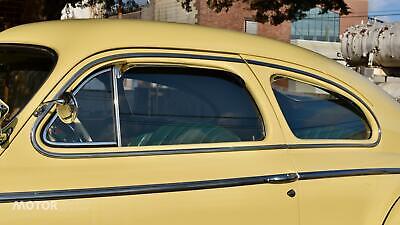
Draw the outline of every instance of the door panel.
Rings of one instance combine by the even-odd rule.
[[[389,155],[383,154],[377,154],[378,149],[370,149],[338,148],[334,149],[318,148],[301,148],[291,150],[292,157],[296,159],[296,165],[300,171],[330,171],[338,177],[330,178],[323,175],[319,179],[300,180],[299,184],[301,191],[299,192],[302,218],[300,223],[305,224],[336,224],[340,223],[344,224],[348,223],[353,224],[381,224],[385,215],[390,208],[389,204],[393,201],[398,188],[396,182],[399,182],[399,178],[394,175],[370,175],[366,174],[362,175],[358,174],[354,169],[370,169],[391,167],[395,166],[394,162],[388,165],[382,162],[390,162]],[[342,175],[343,172],[348,172],[346,176]]]
[[[9,148],[0,158],[0,167],[2,171],[2,181],[0,187],[0,214],[3,221],[14,224],[43,224],[43,221],[60,224],[69,224],[72,218],[79,224],[189,224],[298,224],[297,197],[288,197],[287,192],[292,189],[297,190],[297,182],[277,184],[272,175],[286,174],[296,172],[284,146],[284,139],[275,116],[261,87],[246,65],[236,62],[241,59],[237,56],[213,54],[214,56],[234,58],[231,62],[181,58],[130,58],[131,62],[142,63],[165,63],[224,69],[241,76],[260,110],[267,134],[264,140],[256,141],[158,146],[135,146],[119,148],[114,146],[67,148],[49,147],[40,141],[40,132],[51,115],[46,115],[36,131],[37,149],[30,143],[31,133],[38,118],[31,117]],[[34,209],[21,205],[17,209],[13,200],[21,200],[21,196],[29,196],[28,200],[46,200],[57,207],[52,210]],[[54,96],[73,75],[69,74],[49,96]],[[97,68],[93,68],[72,84],[71,88],[77,86],[82,79]],[[113,53],[128,53],[120,50]],[[109,61],[96,66],[105,66]],[[200,190],[198,185],[205,185]],[[103,155],[95,155],[99,151]]]
[[[261,82],[267,94],[270,98],[286,137],[290,155],[300,176],[299,181],[300,189],[298,193],[300,212],[300,224],[381,224],[394,201],[399,196],[399,172],[398,153],[393,155],[392,151],[397,148],[393,142],[386,142],[391,136],[390,132],[386,133],[386,141],[381,139],[380,127],[369,110],[372,106],[362,104],[358,98],[344,91],[339,87],[351,88],[332,77],[328,77],[310,69],[287,63],[259,58],[249,57],[249,65]],[[372,130],[371,138],[364,140],[355,140],[313,139],[317,133],[308,133],[300,139],[294,135],[286,119],[271,87],[271,80],[274,75],[281,75],[297,79],[305,83],[312,84],[340,94],[351,100],[364,112]],[[334,82],[333,84],[329,83],[322,79],[318,79],[318,75]],[[332,118],[325,118],[324,124]],[[317,116],[311,118],[317,121]],[[301,118],[302,112],[297,113]],[[337,81],[338,85],[334,85]]]

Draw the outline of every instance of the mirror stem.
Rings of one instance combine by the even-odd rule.
[[[65,100],[63,99],[56,99],[54,100],[46,101],[40,104],[36,110],[35,111],[33,115],[36,117],[40,116],[45,111],[46,107],[50,104],[55,104],[53,103],[60,104],[65,104]]]

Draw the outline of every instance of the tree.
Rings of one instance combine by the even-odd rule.
[[[347,15],[350,13],[350,9],[344,0],[206,0],[209,8],[218,13],[222,11],[228,11],[232,6],[238,2],[242,2],[248,5],[248,10],[252,10],[256,12],[254,17],[256,21],[264,23],[269,22],[270,24],[277,25],[285,21],[290,21],[302,19],[306,16],[305,12],[318,6],[321,8],[321,14],[326,13],[331,10],[338,11],[342,15]],[[193,0],[177,0],[188,12],[192,10],[192,6]]]
[[[103,3],[105,5],[106,11],[111,11],[113,7],[117,7],[118,4],[113,0],[61,0],[38,0],[43,2],[43,6],[44,6],[42,14],[44,15],[40,16],[44,18],[47,20],[57,20],[61,18],[61,12],[65,5],[69,3],[70,4],[74,7],[77,6],[91,6],[95,5],[99,3]]]
[[[44,7],[43,10],[43,16],[47,20],[57,20],[61,18],[61,12],[63,8],[64,8],[66,4],[70,4],[74,7],[78,6],[79,7],[84,7],[93,6],[97,4],[104,4],[106,11],[106,16],[115,15],[122,16],[122,13],[131,12],[137,10],[139,7],[135,0],[123,0],[125,1],[119,0],[38,0],[43,2]]]
[[[318,6],[322,9],[321,13],[325,13],[332,9],[342,14],[346,15],[350,13],[349,8],[343,0],[207,0],[208,7],[216,12],[227,11],[235,4],[239,2],[243,2],[248,5],[248,10],[255,11],[255,20],[263,23],[267,22],[276,25],[286,21],[298,20],[306,16],[305,12],[312,8]],[[114,15],[118,10],[118,3],[121,0],[28,0],[22,1],[4,0],[0,0],[4,4],[14,5],[14,8],[20,11],[20,18],[14,19],[10,26],[14,26],[23,23],[33,22],[47,20],[56,20],[60,19],[62,10],[68,2],[73,6],[92,6],[98,3],[103,3],[106,9],[107,15]],[[195,0],[177,0],[187,11],[191,11],[192,4]],[[126,0],[122,2],[129,8],[133,8],[137,6],[134,0]],[[7,19],[0,11],[0,26],[2,21],[7,23]],[[23,2],[23,6],[17,5],[18,2]],[[197,1],[206,1],[204,0],[196,0]],[[124,12],[126,7],[123,7]]]
[[[351,12],[344,0],[207,0],[208,7],[218,13],[222,11],[228,11],[232,6],[238,2],[243,2],[248,5],[248,10],[251,10],[255,11],[255,20],[264,23],[268,22],[274,25],[277,25],[285,21],[299,20],[306,16],[305,12],[317,6],[321,7],[321,13],[325,13],[331,10],[337,11],[342,15],[347,15]],[[38,0],[43,2],[44,8],[42,17],[51,20],[59,19],[61,16],[61,11],[67,3],[71,3],[73,6],[81,4],[83,0]],[[97,3],[104,3],[107,11],[109,12],[118,6],[117,2],[122,2],[118,0],[87,0],[85,4],[88,5],[93,5]],[[176,0],[181,3],[182,7],[188,11],[191,11],[192,7],[191,8],[193,0]],[[200,2],[205,0],[196,0]]]

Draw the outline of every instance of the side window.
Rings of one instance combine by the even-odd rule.
[[[187,68],[167,67],[152,68],[148,67],[141,67],[128,70],[118,81],[118,91],[122,146],[144,146],[203,143],[233,142],[262,140],[264,136],[263,124],[256,105],[244,86],[241,79],[230,73],[216,70]]]
[[[294,135],[301,139],[341,139],[360,140],[369,139],[371,135],[371,129],[367,120],[361,109],[353,102],[347,98],[341,95],[328,90],[305,83],[300,81],[285,77],[279,76],[275,76],[272,81],[272,87],[277,100],[287,122]]]
[[[114,113],[112,77],[111,69],[108,69],[96,72],[80,85],[74,92],[79,107],[77,119],[73,124],[64,124],[55,114],[45,128],[44,137],[45,142],[56,145],[59,144],[64,145],[69,144],[73,145],[88,144],[116,144]]]

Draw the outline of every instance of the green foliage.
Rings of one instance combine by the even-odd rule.
[[[255,13],[254,17],[256,21],[264,23],[269,22],[270,24],[277,25],[285,21],[290,21],[302,19],[306,16],[305,12],[318,6],[322,9],[321,13],[325,13],[331,10],[338,11],[342,15],[347,15],[350,13],[350,9],[344,0],[206,0],[209,8],[218,13],[222,11],[228,11],[235,3],[240,2],[246,3],[248,10],[253,10]],[[188,12],[192,10],[192,4],[193,0],[177,0]]]
[[[61,0],[43,0],[43,17],[48,20],[58,20],[61,16],[61,11],[68,2],[74,7],[83,7],[92,6],[98,4],[104,4],[106,12],[106,16],[114,15],[117,14],[117,7],[118,3],[117,0]],[[133,0],[128,0],[123,2],[123,9],[124,13],[134,11],[138,9],[139,5]]]
[[[345,2],[345,0],[206,0],[209,8],[218,13],[222,11],[228,11],[235,4],[239,2],[245,3],[246,9],[254,11],[254,17],[256,21],[264,23],[269,22],[270,24],[277,25],[285,21],[291,21],[301,19],[305,17],[305,12],[317,6],[321,7],[322,11],[321,13],[325,13],[330,10],[333,10],[345,15],[350,13],[349,8]],[[61,18],[61,11],[68,2],[73,6],[86,6],[94,5],[98,3],[104,3],[106,11],[106,15],[116,15],[118,0],[88,0],[83,3],[83,0],[31,0],[34,1],[38,1],[43,7],[42,12],[38,15],[36,20],[55,20]],[[137,10],[138,6],[134,0],[124,1],[123,12],[129,12]],[[193,2],[194,0],[177,0],[187,11],[191,11]],[[195,0],[197,1],[206,1],[204,0]]]
[[[44,0],[42,1],[43,7],[43,11],[41,14],[43,15],[39,16],[43,18],[46,20],[55,20],[60,18],[61,16],[61,11],[67,3],[71,3],[74,7],[77,3],[79,3],[82,1],[80,0]]]

